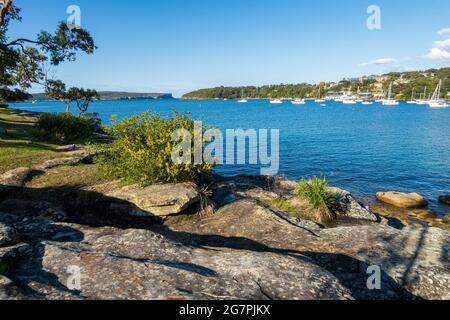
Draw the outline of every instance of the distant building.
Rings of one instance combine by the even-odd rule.
[[[341,98],[344,94],[343,92],[331,91],[330,91],[326,94],[326,98],[329,99],[334,99]]]
[[[374,96],[374,94],[370,92],[365,92],[367,93],[359,93],[358,96],[359,98],[364,99],[372,99]]]

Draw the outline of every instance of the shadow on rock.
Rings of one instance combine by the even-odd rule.
[[[8,224],[17,229],[22,236],[23,241],[30,243],[33,247],[33,256],[19,268],[10,274],[11,278],[27,288],[33,293],[32,284],[37,282],[44,286],[52,287],[72,298],[80,297],[80,293],[69,289],[59,281],[57,276],[44,270],[43,265],[44,247],[43,242],[59,242],[78,243],[83,241],[84,235],[76,229],[59,224],[55,224],[41,217],[53,219],[52,212],[61,212],[63,217],[57,215],[55,220],[61,220],[65,222],[93,227],[112,227],[120,229],[141,229],[148,230],[176,243],[188,247],[219,251],[223,249],[230,249],[266,253],[272,253],[297,259],[297,260],[314,264],[334,275],[345,286],[350,290],[353,297],[357,299],[419,299],[400,286],[384,272],[382,276],[385,289],[376,292],[368,290],[366,284],[368,277],[366,273],[368,265],[364,262],[345,255],[316,252],[306,252],[269,247],[259,242],[242,237],[228,237],[217,235],[203,235],[186,232],[174,231],[162,224],[162,220],[158,218],[131,217],[124,212],[111,212],[111,204],[118,204],[124,206],[133,206],[125,201],[105,196],[98,193],[85,191],[77,188],[69,187],[39,189],[23,188],[0,188],[0,212],[6,212],[8,217],[16,217],[9,221],[3,216],[4,223]],[[217,277],[216,271],[197,265],[183,262],[158,260],[149,262],[198,274],[207,277]],[[23,217],[27,219],[26,223],[23,222]],[[122,257],[126,259],[134,259],[127,257]]]

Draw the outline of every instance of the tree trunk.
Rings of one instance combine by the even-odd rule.
[[[70,111],[70,103],[66,103],[66,113],[70,113],[68,114],[72,113]]]
[[[8,12],[12,5],[12,0],[3,0],[1,5],[0,14],[0,26],[4,26],[5,18]]]

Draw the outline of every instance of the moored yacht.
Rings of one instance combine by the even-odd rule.
[[[318,97],[315,101],[317,103],[322,103],[326,102],[326,100],[322,98],[321,91],[321,86],[319,86],[319,90]]]
[[[281,104],[284,102],[282,100],[278,99],[273,99],[275,100],[270,100],[270,103],[273,104]]]
[[[399,105],[399,102],[397,100],[393,99],[392,98],[392,82],[391,82],[389,87],[388,98],[381,103],[385,106],[394,106]]]
[[[446,101],[441,99],[441,94],[442,80],[440,80],[431,99],[428,104],[429,104],[430,108],[445,108],[449,107],[449,105]]]
[[[247,103],[248,101],[248,100],[244,98],[244,91],[243,88],[241,94],[241,99],[237,101],[239,102],[237,103]]]
[[[347,99],[343,99],[342,102],[344,104],[355,104],[358,102],[354,100],[349,98],[345,98]]]
[[[305,100],[303,99],[296,99],[290,102],[293,104],[296,105],[302,105],[306,104]]]

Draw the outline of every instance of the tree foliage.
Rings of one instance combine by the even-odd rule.
[[[53,34],[45,31],[40,32],[35,39],[19,38],[12,40],[8,37],[9,26],[12,21],[20,22],[22,20],[20,14],[20,8],[14,5],[13,0],[4,0],[0,10],[0,100],[7,101],[11,101],[23,99],[26,96],[23,90],[30,88],[34,84],[44,84],[46,79],[43,64],[48,61],[49,64],[56,66],[65,61],[74,61],[76,57],[76,53],[80,51],[88,54],[92,54],[96,48],[94,41],[89,32],[81,28],[77,29],[70,29],[65,22],[60,22]]]
[[[86,113],[91,102],[100,96],[99,95],[96,90],[86,89],[74,87],[67,89],[65,84],[59,80],[48,80],[45,86],[46,94],[49,98],[61,101],[66,105],[66,112],[69,113],[70,111],[70,106],[73,101],[76,105],[79,111],[80,116]]]

